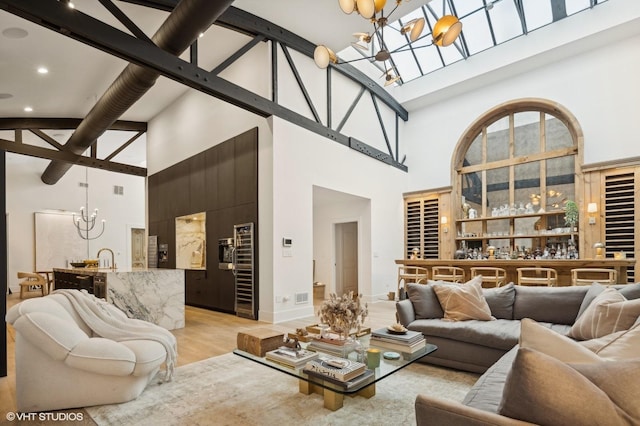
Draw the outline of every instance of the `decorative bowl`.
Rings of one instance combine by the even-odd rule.
[[[84,268],[86,266],[84,262],[70,262],[70,265],[73,267],[80,268]]]

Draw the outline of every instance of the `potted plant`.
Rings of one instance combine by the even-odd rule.
[[[579,217],[579,213],[578,206],[576,202],[572,200],[568,200],[565,205],[565,224],[571,228],[571,232],[575,232]]]

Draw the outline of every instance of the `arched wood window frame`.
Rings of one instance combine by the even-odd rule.
[[[560,104],[546,99],[534,98],[523,98],[509,101],[495,107],[481,115],[464,131],[455,148],[451,165],[453,186],[451,205],[453,218],[462,219],[463,174],[477,171],[483,175],[483,185],[486,185],[486,171],[509,166],[510,183],[514,181],[514,174],[515,166],[536,161],[541,161],[541,172],[540,177],[541,189],[546,185],[544,167],[546,160],[567,156],[575,156],[574,161],[575,184],[574,188],[576,201],[581,212],[585,211],[581,194],[584,137],[582,129],[574,115],[566,108]],[[514,156],[513,144],[515,139],[514,130],[514,115],[522,112],[537,112],[553,116],[565,125],[572,139],[573,143],[571,147],[557,149],[550,151],[541,151],[519,156]],[[487,128],[504,117],[509,117],[509,144],[511,145],[509,158],[502,160],[486,162]],[[480,134],[482,134],[482,162],[474,165],[465,166],[464,161],[470,147]],[[541,115],[539,136],[541,140],[541,147],[545,147],[545,118]],[[491,215],[487,210],[487,203],[483,202],[482,211],[477,212],[485,218]],[[510,203],[514,203],[514,185],[510,184]],[[541,190],[542,203],[546,206],[545,192]],[[487,194],[485,188],[482,194]]]

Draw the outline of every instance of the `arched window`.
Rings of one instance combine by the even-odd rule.
[[[499,105],[481,116],[465,131],[454,153],[452,168],[454,172],[453,206],[459,205],[456,245],[482,249],[490,245],[509,250],[532,249],[552,243],[563,243],[572,238],[577,230],[565,228],[564,212],[568,201],[576,201],[581,173],[583,136],[577,121],[569,111],[556,103],[541,99],[519,99]]]

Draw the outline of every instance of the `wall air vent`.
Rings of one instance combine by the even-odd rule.
[[[295,304],[304,304],[308,303],[309,299],[309,293],[307,292],[303,292],[305,293],[296,293],[295,296]]]
[[[113,189],[114,189],[113,193],[116,195],[124,195],[124,190],[123,186],[114,185]]]

